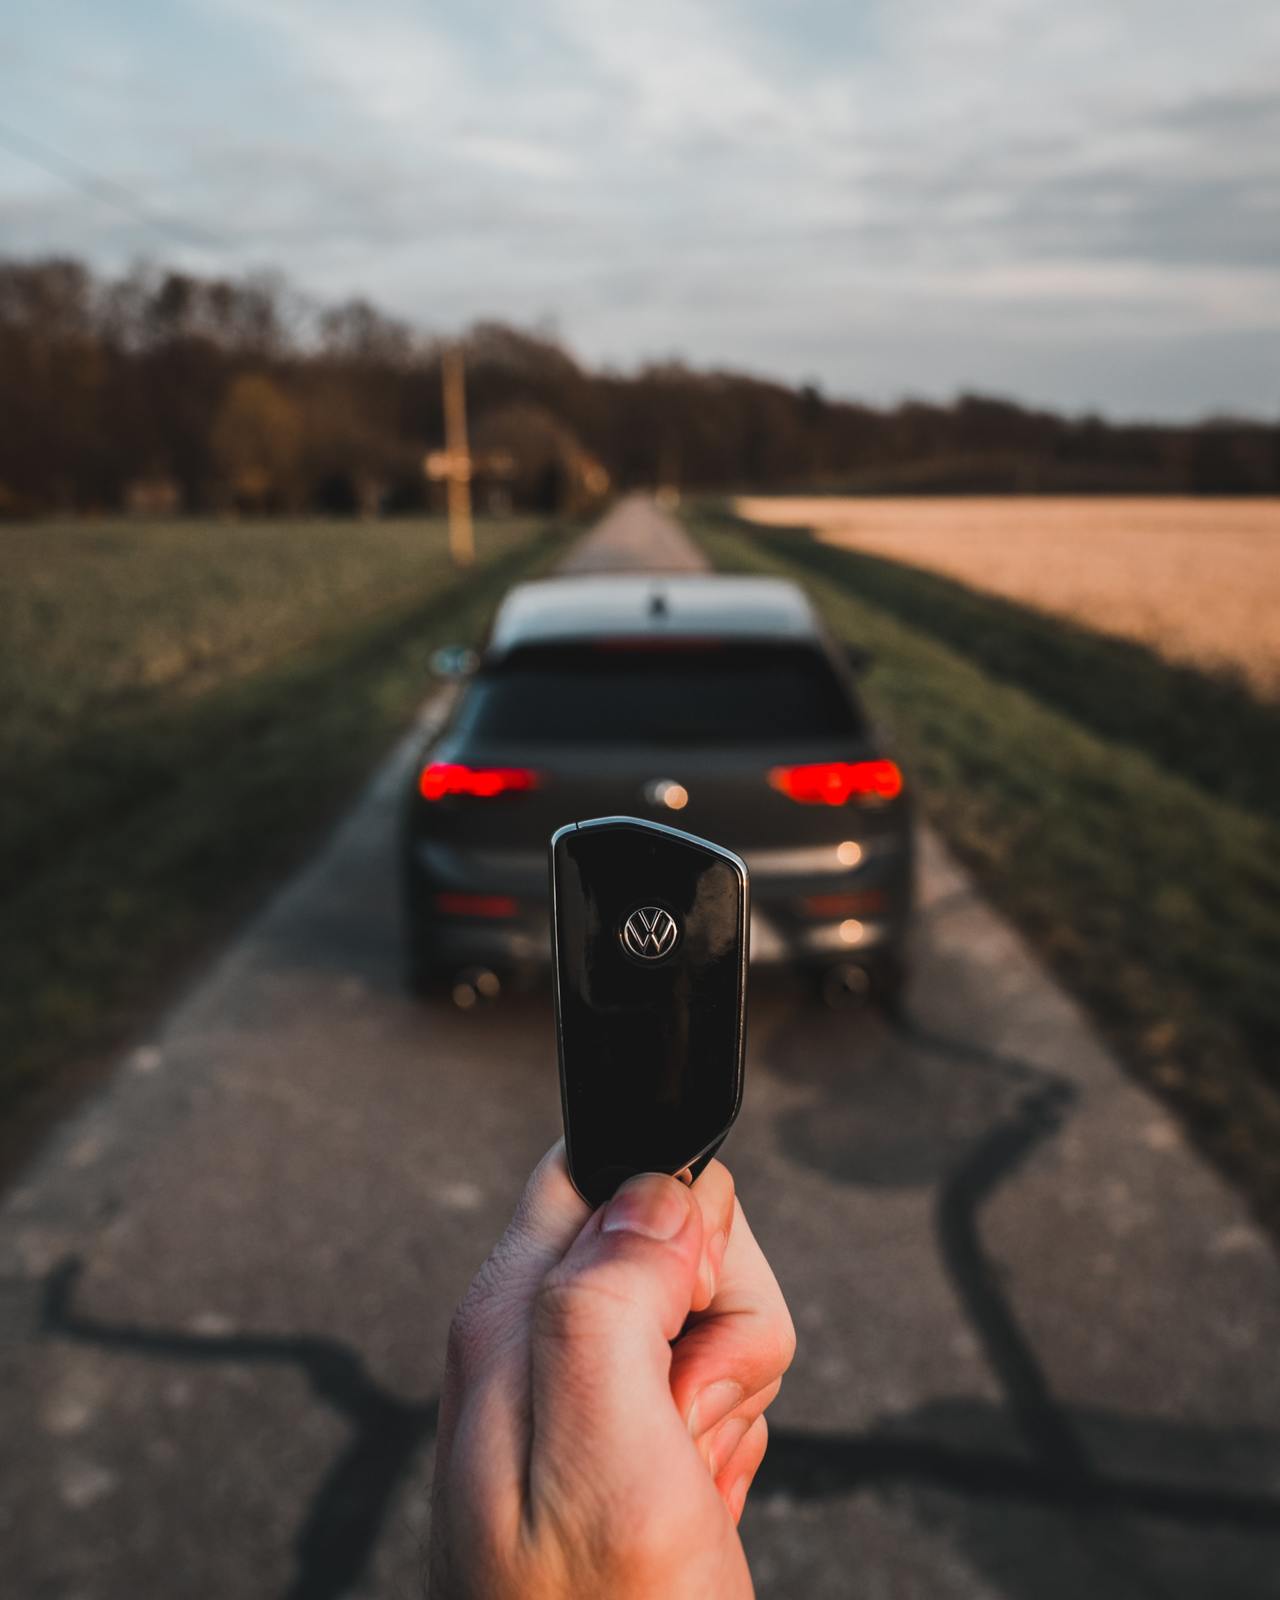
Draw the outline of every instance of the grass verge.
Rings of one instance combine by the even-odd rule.
[[[480,564],[462,577],[449,569],[442,530],[419,531],[415,561],[379,591],[306,619],[295,600],[292,630],[278,617],[275,646],[251,629],[253,660],[244,670],[245,648],[229,649],[219,678],[102,704],[87,689],[59,737],[40,740],[38,722],[23,736],[31,765],[11,792],[0,835],[5,891],[0,903],[0,1108],[10,1120],[19,1101],[84,1057],[116,1043],[203,948],[313,845],[375,763],[409,722],[429,686],[429,653],[442,642],[476,639],[509,584],[547,568],[564,547],[565,535],[552,528],[480,535]],[[205,558],[215,605],[225,553]],[[7,698],[20,709],[24,682],[8,677]]]
[[[991,675],[1018,685],[1106,739],[1122,742],[1214,794],[1266,816],[1280,816],[1280,707],[1259,699],[1243,679],[1170,663],[1142,644],[1096,633],[1078,624],[969,587],[953,579],[887,558],[820,543],[801,528],[763,536],[806,573],[849,589],[861,599],[953,648]]]
[[[876,654],[866,696],[913,770],[924,812],[1000,909],[1018,925],[1067,987],[1090,1008],[1129,1069],[1177,1110],[1200,1147],[1246,1192],[1259,1217],[1280,1236],[1280,876],[1280,826],[1188,778],[1181,762],[1165,765],[1152,741],[1113,736],[1102,716],[1089,715],[1093,697],[1131,697],[1123,658],[1098,653],[1087,705],[1052,689],[1059,672],[1037,679],[1035,641],[1055,624],[1004,603],[982,610],[982,625],[973,636],[949,614],[933,620],[912,575],[878,573],[868,586],[865,557],[816,546],[798,533],[762,534],[732,519],[706,514],[691,516],[690,529],[720,569],[777,573],[804,581],[838,633]],[[1089,646],[1064,623],[1063,657]],[[1016,682],[1008,662],[1032,663]]]

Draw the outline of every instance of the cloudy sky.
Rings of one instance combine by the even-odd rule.
[[[19,0],[0,14],[0,252],[71,252],[111,269],[143,256],[216,272],[277,266],[308,294],[332,298],[358,292],[439,332],[480,316],[553,323],[582,358],[624,365],[670,355],[821,383],[831,392],[880,400],[974,388],[1072,408],[1177,418],[1213,410],[1280,413],[1280,6],[1264,0],[488,0]],[[112,201],[74,186],[88,174],[120,186]]]

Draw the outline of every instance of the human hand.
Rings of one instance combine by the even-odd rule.
[[[737,1203],[728,1169],[713,1161],[691,1188],[657,1174],[634,1179],[594,1215],[572,1188],[558,1144],[534,1171],[511,1223],[473,1282],[451,1325],[437,1452],[430,1561],[432,1600],[708,1600],[730,1600],[753,1592],[736,1524],[768,1439],[764,1414],[794,1353],[794,1332],[779,1289]]]

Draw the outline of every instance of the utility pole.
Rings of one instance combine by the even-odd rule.
[[[468,446],[464,359],[461,345],[451,345],[442,354],[442,376],[448,470],[446,474],[450,554],[455,565],[461,567],[472,565],[475,557],[471,496],[472,463]]]
[[[506,450],[492,449],[474,457],[469,450],[465,387],[465,367],[462,347],[456,344],[442,350],[441,362],[445,423],[445,449],[430,449],[423,458],[423,471],[430,480],[446,483],[450,555],[456,567],[472,566],[475,559],[471,483],[477,474],[497,482],[512,479],[518,467],[514,456]]]

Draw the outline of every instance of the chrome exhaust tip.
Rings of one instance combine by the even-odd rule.
[[[470,967],[459,972],[452,983],[450,992],[453,1003],[458,1010],[469,1011],[497,1000],[501,992],[501,980],[490,968]]]
[[[851,1010],[861,1007],[870,999],[872,984],[866,968],[855,963],[842,963],[826,969],[821,975],[820,992],[823,1003],[831,1010]]]

